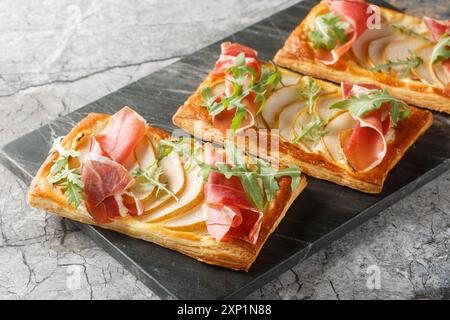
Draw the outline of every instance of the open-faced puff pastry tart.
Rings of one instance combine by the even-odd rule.
[[[277,54],[274,60],[278,65],[316,77],[336,82],[369,83],[388,90],[389,94],[408,103],[438,111],[450,113],[450,21],[439,21],[428,18],[421,19],[382,7],[376,7],[362,0],[327,0],[318,4],[292,33],[281,50]]]
[[[368,193],[379,193],[389,172],[421,134],[432,124],[432,114],[428,111],[414,108],[393,97],[376,85],[343,83],[341,87],[330,83],[299,75],[259,60],[255,51],[239,44],[223,43],[222,53],[213,70],[196,91],[179,109],[173,118],[174,123],[192,135],[221,145],[225,138],[239,140],[238,146],[273,163],[277,161],[284,165],[293,164],[300,166],[303,172],[314,177],[327,180]]]
[[[226,149],[218,149],[209,144],[203,145],[191,139],[171,139],[167,133],[147,125],[144,119],[131,109],[126,107],[114,115],[91,114],[76,125],[66,137],[56,140],[49,156],[40,168],[29,189],[28,199],[31,206],[77,221],[113,230],[175,250],[204,262],[229,268],[248,270],[268,237],[276,228],[292,202],[306,186],[306,179],[296,166],[281,168],[270,166],[265,162],[240,154],[232,143],[226,144]]]

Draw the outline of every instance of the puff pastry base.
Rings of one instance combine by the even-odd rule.
[[[301,24],[297,26],[285,43],[284,47],[277,53],[274,59],[275,63],[279,65],[314,77],[332,81],[338,83],[342,82],[359,83],[368,83],[377,85],[388,90],[391,95],[404,101],[410,104],[441,112],[450,113],[450,93],[445,90],[425,84],[419,81],[414,81],[406,82],[396,78],[393,75],[370,71],[361,67],[351,58],[350,54],[343,56],[335,65],[326,65],[315,59],[313,50],[307,41],[306,26],[310,25],[311,21],[318,13],[327,8],[326,4],[320,3],[311,10],[311,11]],[[386,8],[380,7],[381,13],[389,21],[396,22],[403,21],[406,25],[414,26],[422,24],[422,19],[411,16],[395,11]]]
[[[290,178],[284,178],[280,180],[280,189],[276,198],[265,212],[258,242],[254,245],[238,240],[229,240],[218,243],[206,232],[206,227],[199,230],[187,231],[176,231],[156,223],[143,222],[131,217],[118,219],[111,223],[98,225],[81,205],[77,210],[73,205],[67,206],[65,198],[60,190],[48,182],[47,178],[50,169],[56,159],[56,155],[50,155],[45,161],[30,185],[28,193],[28,201],[31,206],[76,221],[115,231],[172,249],[203,262],[237,270],[248,270],[258,255],[263,245],[271,233],[275,230],[293,201],[300,194],[307,184],[305,177],[303,175],[301,183],[295,192],[291,192]],[[110,116],[97,113],[89,115],[74,127],[63,141],[63,145],[67,146],[78,136],[83,133],[89,137],[101,132]],[[155,139],[169,138],[167,133],[156,128],[148,127],[147,134]]]

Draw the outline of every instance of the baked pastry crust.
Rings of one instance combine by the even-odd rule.
[[[47,177],[53,164],[58,156],[53,152],[44,162],[30,185],[28,193],[28,202],[33,207],[57,214],[63,217],[76,221],[115,231],[172,249],[203,262],[237,270],[248,270],[258,255],[262,247],[269,236],[276,228],[283,218],[294,199],[300,194],[307,184],[304,175],[299,186],[293,193],[290,186],[290,178],[282,178],[279,182],[280,188],[276,198],[269,206],[264,215],[261,229],[257,243],[253,245],[240,240],[230,239],[218,243],[206,231],[206,227],[189,231],[183,231],[175,230],[157,223],[144,222],[130,216],[118,219],[108,224],[97,224],[81,205],[77,210],[73,205],[67,205],[66,200],[62,192],[48,181]],[[110,116],[102,114],[91,113],[77,124],[65,138],[62,142],[64,147],[69,147],[74,140],[81,135],[90,137],[102,131]],[[157,140],[170,137],[167,133],[159,129],[148,126],[147,134]]]
[[[396,78],[392,75],[368,70],[361,67],[353,60],[351,54],[347,54],[341,57],[337,63],[333,65],[326,65],[315,59],[314,52],[307,40],[306,26],[310,24],[312,19],[320,12],[327,9],[327,4],[320,3],[312,9],[308,15],[295,29],[286,41],[284,47],[278,51],[274,59],[275,63],[279,65],[305,74],[339,83],[343,81],[353,83],[368,83],[377,85],[388,90],[391,95],[408,103],[433,110],[443,112],[450,113],[450,93],[444,89],[425,84],[419,81],[412,81],[406,82]],[[381,14],[389,21],[396,22],[400,21],[412,27],[417,26],[423,23],[422,19],[391,10],[386,8],[380,7]]]
[[[381,164],[369,171],[360,173],[350,171],[328,160],[322,154],[306,152],[296,145],[278,138],[274,141],[275,134],[268,129],[260,130],[256,127],[246,130],[255,130],[258,140],[249,139],[246,147],[247,151],[255,155],[267,155],[266,159],[273,163],[279,162],[283,165],[295,164],[302,168],[302,172],[316,178],[326,180],[367,193],[381,193],[384,182],[389,172],[400,160],[409,148],[432,124],[432,114],[428,111],[411,107],[411,116],[401,121],[396,128],[396,138],[388,144],[387,154]],[[201,139],[222,145],[225,138],[221,131],[214,127],[206,108],[202,107],[203,101],[201,94],[201,88],[214,85],[216,79],[211,73],[199,87],[178,110],[173,117],[173,123],[193,135]],[[317,80],[321,87],[337,91],[337,86],[331,83]],[[279,154],[270,154],[272,141],[279,143]],[[279,68],[284,73],[288,74],[291,72]]]

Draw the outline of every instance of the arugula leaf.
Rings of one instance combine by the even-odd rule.
[[[258,72],[252,67],[246,65],[245,55],[242,53],[234,59],[233,65],[225,70],[226,73],[232,75],[232,80],[229,80],[233,88],[231,96],[216,97],[210,87],[203,88],[201,92],[204,102],[202,106],[207,108],[208,112],[211,116],[216,116],[225,110],[231,110],[236,109],[230,128],[233,133],[241,127],[242,123],[248,116],[249,111],[243,101],[246,98],[252,93],[255,97],[253,102],[261,104],[255,116],[256,116],[263,110],[266,100],[266,95],[269,90],[273,90],[281,81],[281,74],[275,65],[272,63],[272,70],[263,64],[261,68],[261,73],[258,80]]]
[[[239,178],[246,193],[258,209],[263,212],[268,204],[270,204],[276,196],[279,187],[277,179],[289,175],[292,179],[291,187],[293,192],[297,188],[300,182],[301,172],[299,168],[295,166],[289,166],[289,168],[277,170],[268,164],[261,161],[255,161],[256,166],[256,170],[250,170],[246,164],[245,157],[228,139],[224,144],[229,159],[233,166],[225,163],[216,163],[214,167],[202,162],[198,162],[201,174],[206,181],[211,172],[217,172],[224,175],[228,179],[234,176]]]
[[[295,136],[292,142],[294,143],[298,143],[300,141],[304,141],[313,142],[317,140],[319,138],[327,134],[328,133],[325,129],[324,131],[325,121],[321,120],[318,116],[315,116],[310,122],[303,127],[303,126],[299,128],[300,132]]]
[[[274,200],[279,189],[278,183],[276,179],[282,177],[288,176],[291,177],[291,190],[294,191],[298,188],[301,180],[301,172],[300,168],[294,165],[290,165],[285,169],[276,169],[267,164],[263,164],[262,162],[258,162],[258,169],[259,175],[262,180],[268,203],[270,203]]]
[[[444,34],[440,39],[438,43],[435,47],[432,54],[432,62],[433,64],[446,60],[450,58],[450,35]]]
[[[62,140],[66,137],[62,136],[57,138],[56,138],[53,143],[52,147],[49,152],[49,154],[50,154],[56,151],[60,156],[67,157],[78,157],[80,156],[80,152],[76,151],[77,150],[65,149],[62,145]]]
[[[50,170],[50,171],[52,175],[56,175],[69,165],[68,164],[69,159],[68,157],[60,156],[54,163]]]
[[[256,206],[260,211],[263,211],[265,206],[264,201],[264,195],[261,189],[256,172],[248,170],[244,154],[239,151],[231,141],[227,140],[224,143],[225,150],[231,161],[236,165],[231,169],[242,171],[241,180],[242,185],[246,193],[251,199]]]
[[[319,85],[317,83],[312,77],[306,76],[307,77],[303,77],[302,82],[303,84],[300,91],[300,95],[302,99],[306,101],[307,105],[309,108],[309,112],[311,115],[315,101],[319,94],[321,89]]]
[[[55,184],[66,189],[64,195],[68,205],[74,204],[75,208],[78,208],[81,203],[84,199],[83,190],[84,186],[81,179],[81,175],[77,169],[69,169],[69,161],[70,157],[79,157],[80,153],[77,151],[64,148],[61,143],[64,137],[60,137],[55,140],[49,153],[57,152],[59,156],[55,161],[50,170],[50,175],[48,179],[50,183]]]
[[[393,124],[396,125],[402,119],[409,117],[410,113],[410,109],[409,105],[402,101],[394,98],[387,93],[387,91],[375,90],[371,90],[366,93],[362,93],[356,96],[352,96],[348,99],[340,101],[330,106],[330,109],[344,109],[349,111],[354,116],[363,118],[372,111],[380,108],[385,103],[389,103],[391,107],[391,116]]]
[[[69,206],[73,202],[77,209],[81,203],[84,199],[83,190],[84,186],[81,178],[81,174],[75,169],[69,169],[68,165],[55,175],[48,178],[50,183],[57,185],[57,186],[65,188],[66,190],[64,194],[66,201]]]
[[[403,67],[405,68],[400,77],[403,78],[407,77],[410,73],[410,71],[416,68],[423,63],[423,59],[416,54],[416,53],[409,50],[410,56],[404,60],[388,61],[387,63],[378,65],[374,67],[368,68],[369,71],[375,71],[390,70],[394,67]]]
[[[341,18],[337,16],[330,12],[330,13],[319,16],[315,19],[314,24],[314,30],[309,32],[308,37],[314,48],[326,48],[326,50],[331,51],[334,49],[338,42],[343,45],[348,40],[344,30],[350,25],[347,22],[341,21]]]
[[[51,174],[55,175],[62,171],[65,167],[67,167],[69,162],[69,158],[71,157],[75,158],[80,156],[79,152],[75,150],[65,149],[62,145],[62,140],[64,139],[64,135],[60,137],[56,138],[53,143],[52,147],[49,152],[49,154],[54,153],[52,152],[57,152],[59,156],[55,161],[53,165],[50,170]]]
[[[160,191],[164,191],[167,194],[172,197],[178,202],[178,198],[172,191],[167,188],[167,184],[165,184],[159,181],[160,177],[163,173],[162,169],[159,167],[154,170],[150,170],[157,164],[155,163],[144,170],[138,167],[133,170],[132,175],[139,181],[145,181],[143,183],[144,185],[153,186],[157,188],[156,194],[158,195]]]
[[[276,198],[276,194],[279,190],[279,186],[277,180],[273,177],[275,177],[277,171],[273,168],[269,166],[260,166],[259,169],[260,176],[263,183],[263,185],[267,200],[268,203],[270,203]]]

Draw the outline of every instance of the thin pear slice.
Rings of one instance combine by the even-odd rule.
[[[368,47],[371,42],[377,39],[391,35],[392,31],[388,25],[383,24],[380,29],[367,29],[355,42],[352,46],[352,50],[357,59],[358,63],[363,66],[368,67],[369,65],[368,60],[369,62],[368,53]]]
[[[325,129],[328,133],[323,138],[322,136],[322,141],[328,153],[332,160],[338,162],[343,160],[342,148],[340,141],[340,134],[344,131],[353,128],[357,123],[350,114],[349,112],[344,112],[335,118],[327,125]]]
[[[292,141],[294,137],[291,130],[292,126],[296,119],[297,114],[305,107],[305,101],[297,101],[284,108],[280,114],[278,123],[279,133],[282,138],[290,142]]]
[[[204,199],[203,190],[204,185],[203,178],[199,174],[200,168],[197,166],[193,166],[186,174],[186,187],[183,193],[179,197],[178,201],[174,199],[158,210],[147,214],[147,210],[143,219],[145,221],[154,223],[173,218],[179,215],[185,214],[186,212],[202,203]]]
[[[142,169],[144,170],[149,167],[153,165],[154,165],[157,160],[157,158],[152,144],[147,136],[145,136],[137,146],[135,150],[135,154],[136,156],[137,162]]]
[[[337,113],[342,112],[338,109],[330,109],[330,106],[337,102],[342,100],[342,99],[341,95],[337,94],[336,94],[328,96],[324,96],[324,97],[319,99],[316,104],[316,111],[319,116],[321,119],[326,121],[329,119],[333,118]]]
[[[135,157],[137,166],[144,170],[149,169],[150,176],[157,168],[157,161],[153,146],[146,135],[142,140],[137,146],[135,150]],[[155,187],[145,183],[145,179],[136,178],[136,184],[131,188],[131,192],[140,200],[143,201],[147,199],[152,196],[153,192],[155,191]]]
[[[180,231],[191,231],[204,230],[206,226],[204,217],[202,203],[190,210],[184,214],[172,219],[160,223],[164,226],[173,230]]]
[[[431,66],[431,70],[432,70],[434,76],[438,82],[439,83],[444,87],[450,82],[450,79],[446,71],[445,70],[443,65],[442,62],[439,62]]]
[[[222,96],[226,89],[224,80],[220,82],[216,82],[213,86],[212,89],[213,95],[216,97],[218,97]]]
[[[173,192],[178,198],[185,189],[186,183],[185,171],[181,160],[179,156],[176,152],[173,152],[159,162],[159,165],[163,172],[161,179],[162,182],[166,183],[166,188]],[[149,214],[154,212],[160,209],[169,203],[175,198],[161,190],[157,195],[148,199],[144,203],[144,208],[145,214]]]
[[[443,87],[448,81],[445,71],[441,63],[432,64],[431,58],[435,45],[434,43],[429,43],[424,45],[416,50],[416,54],[423,59],[423,63],[413,70],[415,75],[421,80],[426,83],[434,85],[439,87]]]
[[[396,41],[398,41],[405,38],[404,36],[400,35],[390,35],[392,36],[388,36],[377,39],[371,42],[368,47],[368,56],[371,63],[371,66],[375,66],[386,63],[385,62],[384,49],[389,43]]]
[[[275,129],[277,128],[276,124],[278,116],[283,108],[299,99],[300,97],[300,90],[298,86],[292,86],[288,87],[284,87],[272,93],[267,100],[262,112],[262,115],[269,128]]]

